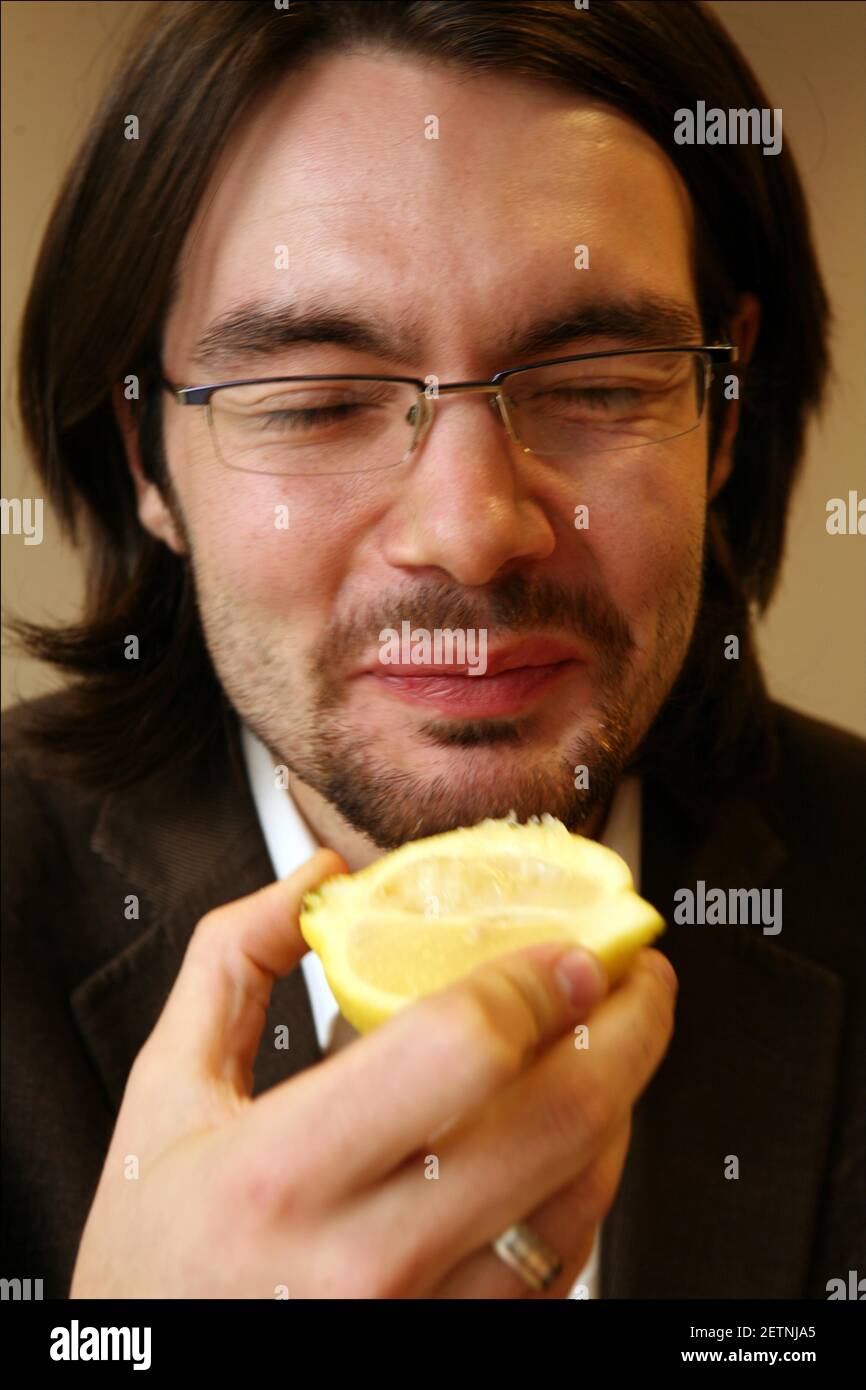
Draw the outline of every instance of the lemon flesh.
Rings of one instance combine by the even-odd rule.
[[[300,917],[301,934],[318,956],[343,1016],[361,1033],[367,1032],[413,1001],[449,985],[481,963],[512,950],[549,941],[569,942],[591,949],[603,963],[613,984],[623,974],[634,954],[664,931],[665,923],[655,909],[635,892],[630,871],[619,855],[596,842],[569,832],[560,821],[545,815],[522,826],[515,820],[493,820],[406,844],[357,873],[334,876],[304,896]]]

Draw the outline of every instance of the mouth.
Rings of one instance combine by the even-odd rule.
[[[463,664],[383,664],[375,657],[352,674],[352,678],[364,681],[382,693],[404,703],[428,707],[459,718],[478,718],[519,714],[527,711],[555,686],[587,663],[587,654],[561,642],[537,638],[493,650],[483,667]]]

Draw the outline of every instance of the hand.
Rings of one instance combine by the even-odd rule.
[[[604,992],[586,972],[571,1004],[556,979],[563,945],[535,946],[489,962],[456,984],[401,1011],[374,1032],[253,1099],[252,1071],[274,980],[296,968],[307,947],[298,928],[302,894],[346,865],[334,852],[321,849],[292,876],[209,913],[198,923],[162,1015],[130,1071],[118,1119],[78,1252],[70,1297],[461,1297],[538,1297],[489,1247],[507,1226],[525,1219],[556,1248],[568,1267],[549,1296],[564,1297],[590,1252],[595,1227],[613,1199],[627,1148],[631,1108],[666,1051],[672,1029],[673,993],[658,975],[659,952],[643,950],[626,979],[592,1011],[589,1049],[576,1051],[572,1032]],[[439,1179],[425,1178],[425,1159],[438,1157]],[[129,1155],[139,1159],[139,1177],[124,1175]]]

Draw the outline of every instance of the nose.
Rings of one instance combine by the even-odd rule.
[[[535,467],[504,429],[492,395],[468,394],[464,396],[441,396],[432,402],[433,416],[408,461],[393,530],[386,550],[391,565],[413,570],[438,568],[466,586],[484,585],[516,562],[547,559],[555,547],[555,529],[540,500],[531,490],[529,479]]]

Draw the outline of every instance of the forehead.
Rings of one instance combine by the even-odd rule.
[[[693,303],[690,252],[692,211],[685,185],[662,149],[628,118],[565,87],[507,74],[473,75],[386,52],[324,56],[265,95],[231,136],[182,249],[178,292],[166,328],[166,356],[178,362],[188,358],[202,329],[215,317],[249,298],[276,304],[313,296],[344,307],[372,294],[382,308],[417,320],[426,346],[438,354],[495,354],[498,328],[557,305],[585,287],[588,301],[601,290],[668,295]],[[575,247],[588,247],[589,269],[575,269]]]

